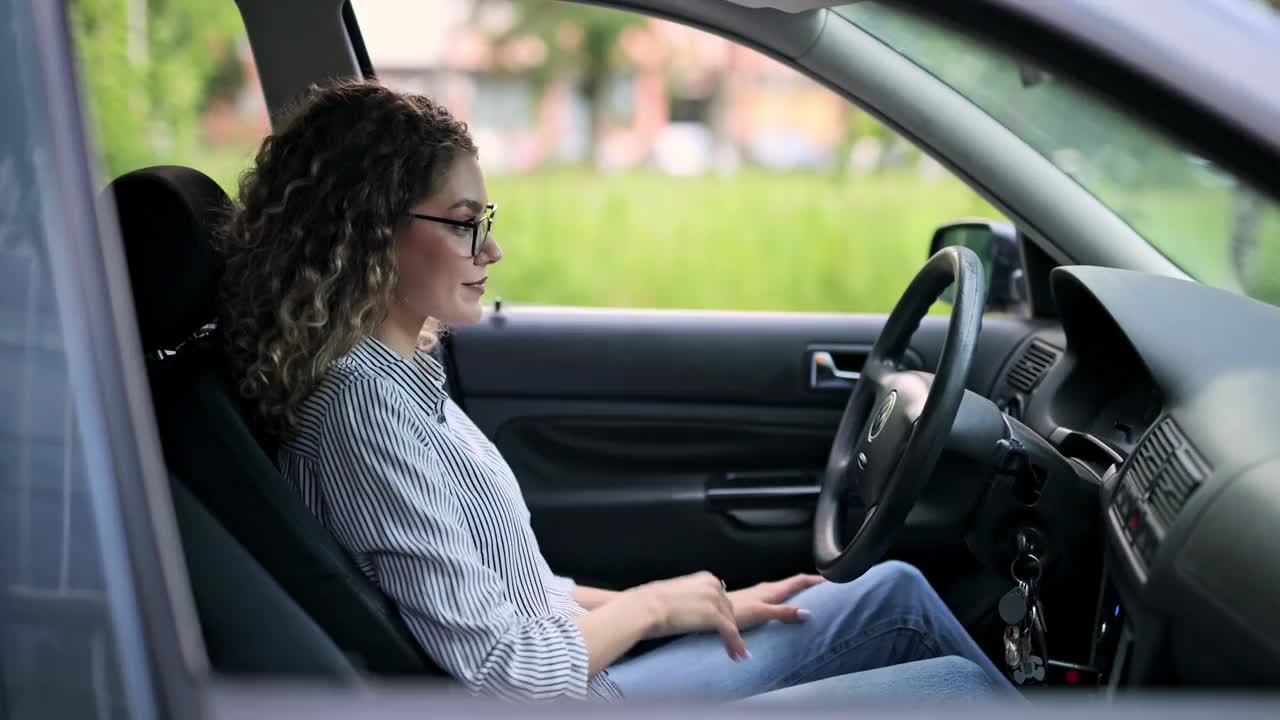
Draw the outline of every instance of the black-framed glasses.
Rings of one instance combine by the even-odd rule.
[[[485,212],[479,217],[465,221],[416,213],[407,213],[413,218],[446,224],[451,226],[468,228],[472,229],[471,257],[474,258],[478,256],[489,239],[496,214],[496,203],[490,203],[485,206]],[[483,233],[480,231],[483,226]]]

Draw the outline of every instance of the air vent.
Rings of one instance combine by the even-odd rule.
[[[1165,529],[1170,527],[1189,497],[1200,485],[1205,475],[1204,465],[1171,418],[1160,419],[1135,452],[1127,472],[1128,477],[1140,498],[1144,499],[1155,517]]]
[[[1033,340],[1027,348],[1016,361],[1006,377],[1007,384],[1014,389],[1024,392],[1028,392],[1032,390],[1044,374],[1057,360],[1060,354],[1058,350],[1038,340]]]

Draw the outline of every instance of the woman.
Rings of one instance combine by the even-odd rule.
[[[883,563],[852,584],[836,586],[806,575],[728,593],[718,579],[705,572],[616,592],[579,586],[553,575],[539,550],[517,482],[498,451],[445,393],[443,368],[420,345],[433,342],[440,325],[478,322],[489,268],[503,257],[492,228],[495,215],[467,128],[425,97],[400,94],[371,83],[354,82],[318,89],[280,133],[267,139],[241,183],[240,200],[224,236],[223,329],[242,390],[282,441],[279,462],[287,480],[378,586],[395,600],[407,624],[430,656],[470,690],[515,698],[608,698],[676,695],[730,700],[865,669],[951,654],[979,664],[946,665],[944,680],[953,684],[970,668],[967,683],[996,687],[1002,678],[915,570],[901,563]],[[682,634],[687,636],[634,659],[622,658],[641,639]]]

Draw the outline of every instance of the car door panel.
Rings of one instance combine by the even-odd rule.
[[[554,568],[583,582],[616,587],[707,568],[738,585],[811,568],[810,526],[819,478],[851,385],[820,381],[815,389],[814,352],[831,352],[843,373],[857,368],[878,335],[885,317],[867,315],[693,312],[530,308],[504,308],[478,324],[454,330],[449,339],[454,391],[478,426],[495,441],[519,478],[543,550]],[[1032,327],[1018,319],[988,318],[970,379],[970,389],[988,394],[1010,353]],[[912,340],[910,353],[922,369],[935,366],[945,337],[946,317],[927,317]],[[902,540],[905,544],[933,542],[946,513],[925,497]]]
[[[814,497],[805,490],[816,487],[840,410],[679,403],[471,398],[467,412],[490,433],[519,478],[543,551],[558,571],[599,584],[618,586],[708,568],[742,581],[803,567],[808,549],[807,539]],[[774,496],[750,496],[742,489],[775,489]],[[791,488],[791,497],[775,492]]]

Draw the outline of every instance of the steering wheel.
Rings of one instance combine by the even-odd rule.
[[[932,256],[911,282],[889,316],[860,373],[840,422],[824,474],[814,522],[813,546],[817,570],[829,580],[851,582],[883,557],[931,476],[959,410],[981,326],[986,291],[983,266],[977,255],[967,248],[948,245]],[[910,339],[932,304],[954,282],[955,292],[948,328],[935,374],[906,369],[903,361]],[[861,525],[847,545],[841,546],[842,529],[854,488],[861,502]]]

